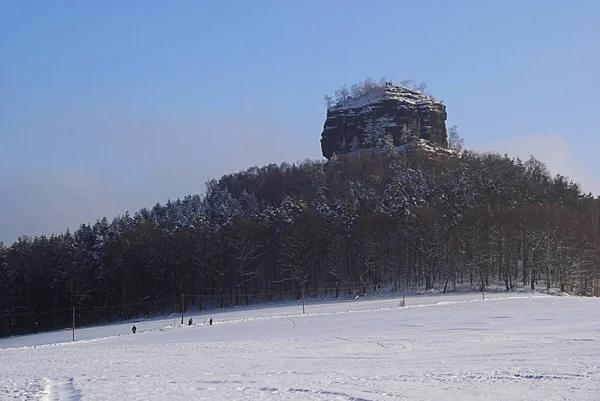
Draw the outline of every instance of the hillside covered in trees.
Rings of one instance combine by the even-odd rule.
[[[581,193],[578,186],[561,176],[551,177],[543,164],[533,158],[525,162],[497,155],[468,152],[452,155],[416,150],[408,152],[387,151],[375,155],[368,153],[322,161],[255,167],[208,182],[203,196],[195,195],[109,220],[105,219],[56,236],[20,237],[12,246],[0,246],[0,332],[2,336],[70,327],[74,308],[77,326],[179,312],[183,301],[185,308],[205,309],[304,297],[341,297],[372,292],[379,288],[453,291],[456,285],[470,285],[481,290],[491,281],[501,281],[507,290],[516,285],[547,288],[554,287],[580,295],[600,296],[600,200]]]

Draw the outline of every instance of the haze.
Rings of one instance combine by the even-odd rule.
[[[593,1],[515,1],[491,2],[463,1],[415,2],[380,1],[371,5],[358,1],[282,1],[156,2],[21,2],[5,0],[0,3],[0,240],[8,244],[19,236],[57,233],[104,216],[109,217],[203,191],[206,180],[255,165],[321,158],[319,139],[325,117],[322,95],[365,78],[426,81],[429,91],[448,105],[448,126],[457,125],[467,147],[482,151],[491,150],[527,159],[532,154],[546,163],[553,174],[561,173],[580,183],[584,191],[600,193],[600,162],[595,154],[600,141],[593,117],[600,108],[599,93],[600,47],[600,3]]]

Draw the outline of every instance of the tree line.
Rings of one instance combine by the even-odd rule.
[[[77,310],[77,325],[96,324],[178,312],[182,307],[202,309],[314,297],[347,297],[387,289],[398,291],[412,289],[452,291],[466,285],[482,290],[491,282],[502,282],[507,291],[516,286],[555,288],[586,296],[600,296],[600,201],[563,176],[551,177],[544,164],[533,158],[525,162],[504,156],[466,151],[456,155],[423,151],[398,152],[388,149],[375,153],[365,152],[329,160],[255,167],[208,182],[203,196],[194,195],[109,219],[103,219],[57,235],[18,238],[11,246],[0,245],[0,336],[4,336],[71,327],[73,309]]]

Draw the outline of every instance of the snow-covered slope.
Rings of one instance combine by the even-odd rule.
[[[597,317],[600,299],[544,296],[537,294],[487,294],[485,300],[476,294],[467,294],[409,297],[405,308],[399,308],[400,299],[363,299],[340,303],[306,304],[307,315],[302,315],[301,304],[258,309],[242,309],[208,315],[196,314],[193,326],[179,326],[179,318],[137,323],[138,334],[130,334],[130,325],[114,325],[76,331],[77,341],[69,343],[71,332],[58,332],[0,340],[0,400],[157,400],[176,399],[214,400],[519,400],[597,400],[600,393],[600,322]],[[212,326],[203,323],[209,316],[215,320]]]

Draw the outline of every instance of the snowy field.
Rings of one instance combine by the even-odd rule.
[[[238,309],[194,315],[194,326],[180,327],[180,317],[136,323],[138,334],[130,334],[131,323],[76,330],[76,342],[69,342],[72,332],[64,331],[4,339],[0,339],[0,400],[367,400],[600,400],[600,299],[550,296],[524,292],[487,294],[484,301],[478,293],[407,297],[407,307],[399,308],[399,299],[364,298],[343,302],[307,303],[305,316],[300,305]],[[215,320],[212,326],[203,323],[209,316]]]

